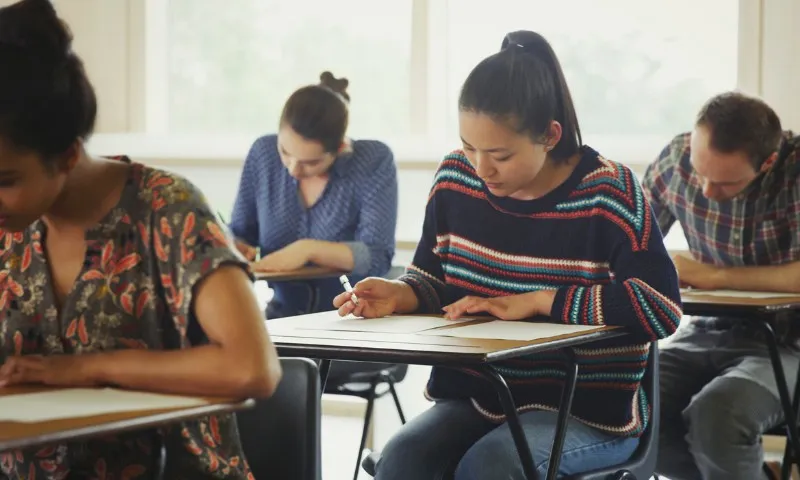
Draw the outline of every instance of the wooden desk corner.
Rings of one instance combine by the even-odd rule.
[[[92,437],[110,435],[135,430],[147,429],[216,414],[228,413],[252,407],[256,403],[251,399],[240,399],[205,397],[198,397],[205,401],[204,405],[151,410],[139,410],[37,422],[20,422],[0,421],[0,452],[15,449],[60,442],[71,441]],[[42,392],[58,389],[45,387],[9,387],[0,389],[0,396]]]

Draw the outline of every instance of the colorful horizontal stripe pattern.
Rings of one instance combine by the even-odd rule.
[[[625,327],[631,335],[599,342],[575,351],[580,366],[573,415],[588,424],[619,435],[639,435],[646,426],[650,407],[641,383],[647,363],[650,342],[673,334],[682,315],[676,272],[654,223],[652,210],[631,170],[604,158],[586,146],[583,155],[572,176],[554,199],[553,194],[528,202],[491,196],[462,151],[448,154],[440,165],[430,192],[422,237],[412,265],[402,279],[416,291],[423,312],[438,313],[443,306],[467,295],[491,297],[520,294],[538,290],[554,290],[556,294],[550,321],[588,325],[615,325]],[[536,409],[557,409],[565,372],[565,353],[555,351],[502,362],[496,366],[510,386],[521,411]],[[490,386],[474,371],[434,368],[426,393],[434,398],[472,398],[478,410],[491,420],[503,421],[502,411]]]

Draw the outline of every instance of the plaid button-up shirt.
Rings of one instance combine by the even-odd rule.
[[[720,266],[761,266],[781,264],[800,260],[800,137],[787,130],[784,135],[778,157],[742,192],[735,198],[720,202],[706,198],[702,193],[702,181],[690,164],[690,133],[685,133],[677,136],[661,153],[656,161],[649,166],[642,180],[645,193],[654,209],[659,227],[665,236],[676,220],[681,225],[693,256],[700,261]]]

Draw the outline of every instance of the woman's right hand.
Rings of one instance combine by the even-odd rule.
[[[358,282],[353,288],[353,292],[345,292],[335,297],[332,304],[337,308],[340,316],[346,316],[350,314],[360,317],[369,318],[383,317],[397,312],[397,308],[403,294],[403,288],[405,284],[376,277],[371,277]],[[354,293],[359,305],[355,305],[351,298]]]

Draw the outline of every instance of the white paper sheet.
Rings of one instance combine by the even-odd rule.
[[[76,418],[122,412],[176,408],[184,408],[207,405],[206,401],[196,398],[127,391],[112,389],[87,389],[77,388],[35,393],[0,396],[0,421],[29,422],[39,422],[70,418]]]
[[[800,295],[793,293],[769,292],[746,291],[730,290],[710,290],[688,289],[681,289],[681,294],[691,294],[718,297],[743,298],[761,299],[774,298],[781,298],[800,297]]]
[[[572,325],[545,323],[536,323],[516,321],[505,321],[495,320],[495,321],[444,329],[431,330],[419,333],[423,335],[440,336],[448,336],[464,338],[510,340],[528,341],[558,336],[572,333],[593,331],[602,328],[598,326]]]
[[[349,316],[326,321],[310,322],[303,322],[292,327],[297,329],[316,330],[328,330],[403,334],[416,333],[439,327],[448,326],[474,320],[475,317],[465,317],[458,320],[449,320],[442,317],[410,316],[390,316],[379,318],[367,319]],[[283,323],[284,328],[289,324]]]

